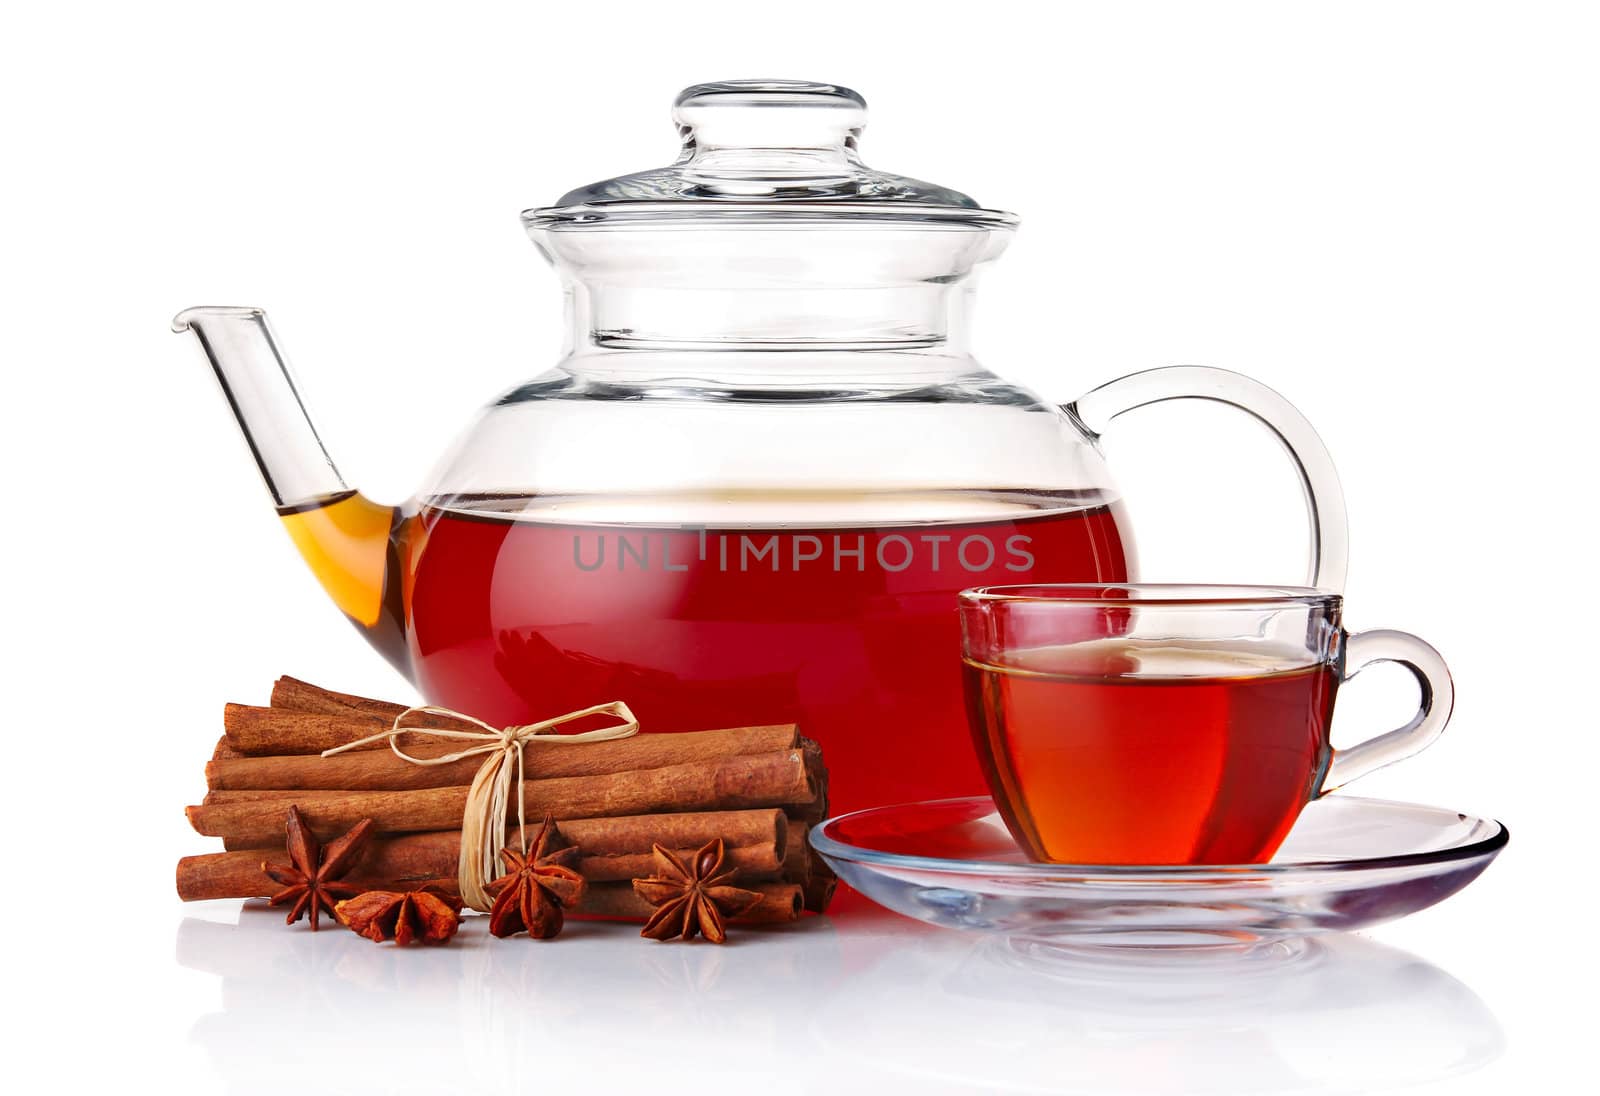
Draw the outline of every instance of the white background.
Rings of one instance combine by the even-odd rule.
[[[1364,1091],[1418,1081],[1448,1092],[1577,1091],[1592,1083],[1595,714],[1594,457],[1600,238],[1600,29],[1591,6],[1541,3],[1007,4],[955,5],[29,4],[0,14],[0,321],[7,569],[7,918],[8,1071],[28,1088],[143,1085],[181,1091],[410,1091],[581,1087],[643,1076],[672,1091],[725,1067],[742,1086],[1113,1091]],[[558,291],[515,219],[578,184],[671,160],[670,97],[686,83],[748,75],[840,81],[868,96],[867,163],[954,186],[1023,217],[1023,229],[980,293],[977,349],[995,370],[1061,400],[1123,372],[1178,361],[1230,366],[1278,387],[1316,423],[1339,465],[1351,508],[1350,624],[1411,628],[1444,650],[1460,686],[1455,724],[1429,753],[1364,781],[1361,792],[1490,814],[1511,824],[1513,845],[1477,885],[1444,905],[1351,942],[1334,981],[1149,996],[1006,976],[972,940],[881,921],[836,924],[728,950],[644,948],[612,934],[512,952],[476,947],[401,956],[342,934],[295,934],[234,902],[182,908],[170,891],[173,861],[205,846],[183,823],[227,699],[259,701],[279,672],[399,699],[405,687],[350,631],[296,560],[194,345],[166,330],[172,313],[199,302],[269,307],[344,476],[378,499],[403,499],[477,405],[553,362],[561,335]],[[1219,410],[1173,404],[1121,421],[1107,448],[1134,512],[1147,578],[1293,580],[1299,572],[1300,509],[1287,468],[1266,436]],[[1341,701],[1341,736],[1402,718],[1410,687],[1375,672]]]

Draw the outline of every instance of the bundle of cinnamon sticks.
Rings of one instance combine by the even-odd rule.
[[[678,733],[644,734],[612,741],[567,744],[530,741],[524,748],[523,814],[532,830],[547,813],[555,818],[564,843],[579,847],[578,870],[590,884],[576,913],[643,920],[651,911],[629,882],[650,874],[655,843],[687,857],[707,842],[721,838],[743,886],[763,893],[763,901],[738,919],[747,922],[785,921],[826,908],[835,887],[832,874],[807,846],[806,831],[827,812],[827,774],[819,748],[791,723]],[[466,792],[484,758],[470,757],[440,765],[415,765],[395,755],[385,740],[325,759],[320,752],[387,730],[406,706],[328,690],[285,676],[275,684],[269,707],[227,704],[223,735],[206,769],[208,793],[186,812],[196,832],[221,839],[225,851],[182,858],[177,867],[177,889],[184,900],[265,897],[279,888],[262,871],[263,860],[282,859],[286,813],[294,804],[320,840],[329,840],[367,817],[376,822],[377,834],[348,878],[369,889],[406,890],[429,884],[454,892]],[[433,758],[461,751],[462,741],[411,736],[404,748],[415,757]],[[479,730],[450,716],[422,715],[407,720],[407,726]]]

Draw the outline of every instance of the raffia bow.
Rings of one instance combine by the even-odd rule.
[[[523,794],[524,775],[523,746],[536,737],[550,744],[578,744],[621,739],[637,734],[640,724],[624,702],[617,701],[596,705],[536,723],[500,728],[446,707],[418,705],[398,713],[389,729],[322,752],[324,758],[387,739],[395,755],[410,763],[427,766],[444,765],[479,755],[486,757],[469,790],[463,815],[458,877],[462,901],[475,910],[488,911],[494,901],[484,888],[496,875],[505,841],[512,782],[512,759],[515,763],[517,823],[522,851],[526,852]],[[467,748],[434,758],[419,758],[401,748],[401,737],[408,734],[477,743]],[[594,715],[612,715],[621,723],[575,734],[555,734],[557,727]],[[480,727],[481,731],[404,725],[407,718],[421,715],[443,716]]]

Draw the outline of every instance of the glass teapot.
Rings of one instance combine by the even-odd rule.
[[[968,312],[978,270],[1003,251],[1018,221],[950,189],[864,167],[856,148],[866,115],[864,99],[843,86],[793,81],[735,81],[689,87],[674,104],[683,152],[673,165],[586,186],[522,217],[529,234],[563,279],[569,330],[561,361],[482,410],[413,501],[397,507],[372,502],[345,485],[307,416],[265,314],[257,308],[199,307],[173,321],[201,342],[294,542],[338,607],[427,699],[500,724],[526,723],[617,698],[628,702],[648,732],[796,722],[827,751],[834,809],[984,791],[962,710],[956,595],[962,588],[999,583],[1136,580],[1127,515],[1096,443],[1111,420],[1132,408],[1181,397],[1235,405],[1269,426],[1290,454],[1304,486],[1311,527],[1309,586],[1340,589],[1346,568],[1343,500],[1331,460],[1309,424],[1275,392],[1232,372],[1194,367],[1156,369],[1115,380],[1062,407],[1001,379],[977,363],[968,344]]]

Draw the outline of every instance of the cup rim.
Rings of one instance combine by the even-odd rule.
[[[1342,594],[1312,587],[1281,585],[1116,582],[1048,583],[994,585],[968,588],[959,593],[961,604],[1025,603],[1122,607],[1141,606],[1208,608],[1231,607],[1254,608],[1295,604],[1326,607],[1337,606],[1342,602]]]

